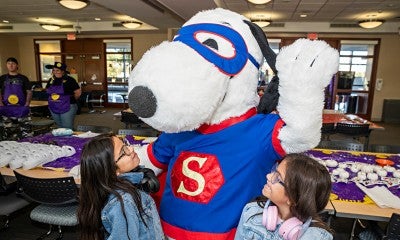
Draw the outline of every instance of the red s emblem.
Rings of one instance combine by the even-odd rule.
[[[173,193],[176,197],[191,201],[202,203],[208,203],[218,191],[224,183],[224,178],[217,158],[215,155],[190,152],[182,152],[177,159],[172,169],[171,176],[171,184]]]

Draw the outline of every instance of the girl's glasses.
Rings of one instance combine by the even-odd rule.
[[[132,147],[130,145],[129,141],[128,141],[125,139],[123,140],[124,144],[121,150],[122,153],[121,154],[117,159],[115,162],[116,163],[121,160],[124,156],[130,156],[134,151]]]
[[[277,173],[277,168],[278,164],[275,164],[271,170],[270,175],[271,173],[270,182],[273,184],[279,183],[280,184],[285,187],[286,187],[284,182],[281,180],[281,176],[280,175],[278,171]]]

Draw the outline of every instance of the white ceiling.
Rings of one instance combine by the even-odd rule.
[[[113,34],[121,32],[132,31],[120,26],[112,26],[125,20],[134,19],[145,23],[136,31],[155,30],[165,32],[170,28],[178,28],[193,15],[199,11],[219,7],[225,8],[242,14],[249,18],[264,18],[274,21],[272,25],[264,28],[265,31],[290,32],[316,31],[323,32],[399,32],[400,24],[400,0],[274,0],[264,5],[254,5],[244,0],[90,0],[91,4],[86,8],[79,10],[71,10],[63,7],[55,0],[0,0],[0,30],[0,34],[43,34],[50,35],[54,33],[42,29],[39,24],[47,22],[58,24],[64,26],[54,34],[75,31],[74,26],[78,25],[82,27],[82,34],[107,33]],[[386,20],[383,25],[375,29],[369,30],[361,29],[355,25],[358,21],[367,19],[371,17]],[[301,18],[299,14],[307,14],[307,18]],[[330,24],[341,24],[334,27]],[[96,16],[101,21],[95,21]],[[1,22],[5,20],[10,23]]]

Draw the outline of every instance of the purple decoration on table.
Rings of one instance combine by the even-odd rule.
[[[125,140],[129,142],[130,145],[145,145],[149,143],[143,143],[143,141],[144,139],[139,140],[135,139],[133,135],[126,135],[125,138]]]
[[[44,164],[43,167],[56,168],[60,168],[65,171],[69,171],[73,167],[80,164],[80,158],[84,144],[91,139],[89,138],[81,138],[73,136],[54,136],[50,133],[45,134],[32,137],[23,139],[21,142],[41,143],[44,144],[51,144],[59,146],[63,146],[65,145],[72,146],[76,150],[75,154],[69,157],[62,157],[55,160],[51,162]]]
[[[50,133],[39,135],[34,137],[26,138],[20,141],[21,142],[39,143],[46,144],[50,144],[60,146],[66,146],[64,145],[72,146],[76,150],[75,154],[69,157],[62,157],[55,160],[51,162],[45,164],[41,167],[48,168],[56,168],[63,169],[63,171],[69,171],[73,166],[79,165],[80,161],[80,157],[84,146],[86,142],[87,142],[92,138],[81,138],[74,136],[55,136]],[[133,135],[128,135],[124,138],[132,145],[144,145],[149,143],[143,143],[143,139],[139,140],[135,139]]]
[[[354,153],[341,151],[321,150],[310,150],[304,153],[308,155],[315,158],[323,160],[335,160],[339,163],[344,162],[357,162],[370,164],[375,165],[376,155],[385,155],[388,159],[392,160],[395,164],[396,169],[399,169],[400,165],[400,154],[394,154],[390,155],[382,153],[366,154],[368,153]],[[332,186],[332,192],[337,195],[339,199],[343,200],[358,201],[363,201],[365,196],[363,191],[357,187],[355,183],[349,181],[348,183],[340,182],[334,182]],[[387,188],[396,196],[400,197],[400,186],[394,186],[394,187]],[[346,169],[350,174],[349,179],[355,178],[357,174],[350,171]],[[388,173],[388,177],[393,177],[392,173]],[[334,168],[328,168],[331,173]],[[372,185],[368,188],[376,186],[377,185]]]

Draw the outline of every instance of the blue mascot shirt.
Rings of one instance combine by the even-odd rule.
[[[160,213],[164,230],[168,236],[177,239],[233,239],[234,234],[243,208],[252,198],[259,196],[266,181],[266,175],[276,161],[281,159],[282,151],[277,135],[284,122],[275,114],[253,114],[249,117],[211,132],[191,131],[171,134],[163,133],[148,149],[150,159],[156,166],[167,170],[166,186],[161,200]]]

